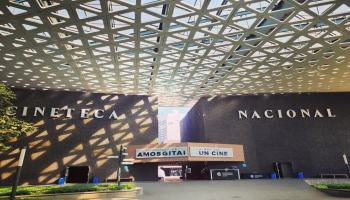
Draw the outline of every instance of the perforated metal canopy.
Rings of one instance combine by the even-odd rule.
[[[0,0],[0,80],[10,86],[17,87],[79,91],[106,92],[126,94],[143,94],[159,96],[160,104],[169,106],[190,104],[202,95],[307,92],[350,91],[350,0],[344,0],[184,0],[99,0],[89,1],[75,0]]]

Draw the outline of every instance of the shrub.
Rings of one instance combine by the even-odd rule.
[[[22,135],[23,134],[31,133],[31,132],[35,131],[35,127],[30,123],[29,123],[19,120],[14,116],[8,116],[6,113],[7,108],[11,106],[13,106],[13,102],[16,98],[15,93],[9,89],[6,85],[2,84],[0,84],[0,152],[6,150],[10,148],[6,143],[10,140],[18,137]]]
[[[315,188],[320,189],[345,189],[350,190],[350,183],[333,183],[329,184],[321,184],[313,185]]]
[[[49,185],[27,186],[19,186],[17,189],[17,195],[34,195],[47,194],[68,193],[84,192],[103,191],[107,191],[126,190],[135,189],[136,187],[134,183],[123,183],[120,188],[118,188],[116,183],[103,183],[99,184],[77,184],[55,185]],[[9,196],[11,192],[11,187],[0,187],[0,196]]]

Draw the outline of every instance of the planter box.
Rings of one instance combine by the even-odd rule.
[[[337,184],[346,183],[350,183],[350,179],[324,179],[316,178],[310,179],[311,178],[307,179],[304,179],[305,182],[310,185],[323,184]]]
[[[339,197],[350,198],[350,190],[344,189],[318,189],[321,191],[331,196]]]
[[[140,187],[135,188],[137,189],[131,190],[123,190],[104,192],[89,192],[69,193],[61,193],[53,194],[33,195],[28,195],[16,196],[16,199],[27,198],[46,199],[44,200],[52,199],[59,200],[57,199],[70,200],[75,200],[106,199],[118,198],[135,197],[143,194],[143,189]]]

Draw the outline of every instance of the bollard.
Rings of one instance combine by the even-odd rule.
[[[277,174],[275,173],[271,173],[271,179],[275,180],[276,178],[277,180]]]
[[[304,173],[302,172],[298,172],[297,177],[299,179],[304,179]]]
[[[94,176],[92,179],[92,183],[96,184],[100,183],[99,177],[98,176]]]
[[[64,177],[63,179],[62,177],[58,179],[58,185],[64,185],[65,183]]]

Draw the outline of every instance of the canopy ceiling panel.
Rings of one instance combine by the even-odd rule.
[[[350,1],[346,0],[195,0],[100,0],[88,1],[76,0],[0,0],[0,81],[13,87],[54,90],[85,91],[130,94],[159,95],[160,105],[167,106],[190,105],[202,95],[311,92],[350,91]]]

